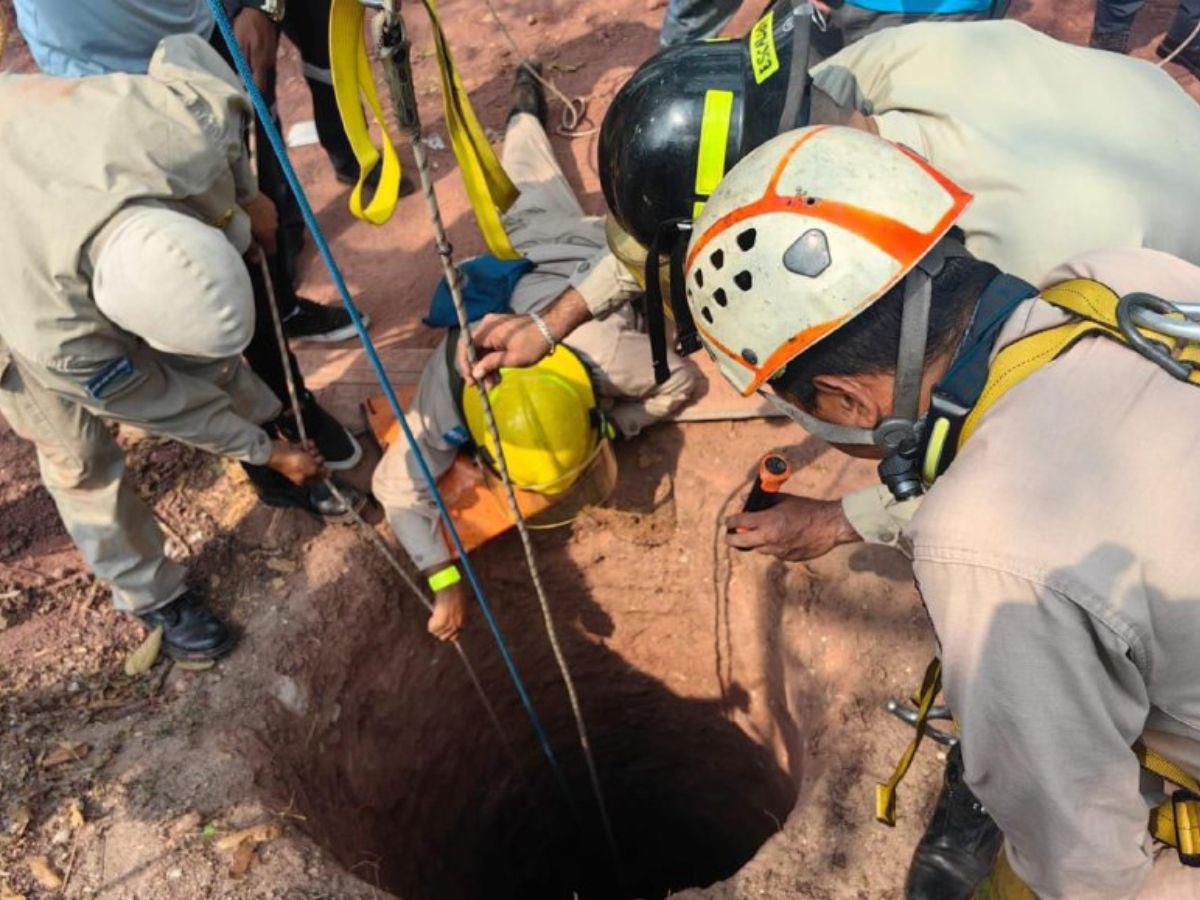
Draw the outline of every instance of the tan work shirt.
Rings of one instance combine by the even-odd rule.
[[[101,314],[90,295],[90,244],[114,215],[131,204],[155,201],[220,227],[241,252],[250,244],[249,220],[240,207],[258,192],[242,137],[251,111],[235,77],[211,47],[195,35],[164,39],[151,61],[148,75],[108,75],[69,80],[40,75],[0,74],[0,140],[5,162],[0,167],[0,194],[6,204],[0,227],[0,360],[9,353],[21,363],[24,375],[103,418],[133,423],[213,452],[261,464],[269,457],[270,441],[264,431],[234,413],[231,396],[215,382],[231,383],[240,359],[201,364],[153,352],[135,336],[118,328]],[[248,373],[238,383],[267,389]],[[163,316],[169,317],[172,297],[163,295]]]
[[[931,22],[890,29],[863,38],[813,69],[814,83],[840,103],[872,115],[882,137],[911,147],[975,196],[959,222],[971,253],[1039,286],[1052,266],[1086,252],[1117,247],[1150,247],[1200,264],[1200,230],[1195,227],[1193,211],[1200,207],[1200,108],[1170,76],[1145,61],[1063,43],[1015,21]],[[895,545],[901,527],[919,507],[919,500],[896,503],[882,484],[845,497],[842,506],[852,526],[868,541]]]
[[[946,694],[961,728],[967,781],[1004,831],[1013,868],[1042,897],[1130,898],[1138,895],[1151,871],[1154,849],[1147,833],[1148,807],[1132,745],[1143,734],[1147,743],[1200,777],[1200,556],[1195,547],[1200,496],[1200,389],[1177,381],[1135,352],[1107,338],[1087,338],[999,399],[905,530],[917,580],[940,644]],[[1143,290],[1177,301],[1200,300],[1200,268],[1152,250],[1125,250],[1090,254],[1054,271],[1047,281],[1092,276],[1121,294]],[[1182,867],[1170,850],[1157,863],[1145,896],[1178,897],[1200,894],[1200,872]],[[1002,331],[997,347],[1061,321],[1065,316],[1038,299],[1021,305]]]

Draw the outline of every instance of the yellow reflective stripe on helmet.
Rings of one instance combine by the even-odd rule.
[[[365,45],[363,30],[364,9],[359,0],[333,0],[330,17],[330,47],[332,79],[341,121],[360,167],[359,181],[350,197],[350,211],[358,218],[378,225],[389,220],[399,199],[400,164],[385,123]],[[515,200],[519,193],[502,168],[474,112],[455,66],[438,17],[435,0],[422,0],[431,21],[443,95],[447,129],[478,226],[491,253],[502,259],[519,259],[503,227],[500,216]],[[362,207],[362,187],[366,178],[381,156],[374,144],[360,104],[360,94],[380,128],[383,165],[380,182],[369,206]]]
[[[710,196],[725,175],[726,151],[730,127],[734,95],[732,91],[718,90],[708,90],[705,95],[699,139],[695,185],[695,194],[704,197]]]
[[[750,33],[749,46],[751,63],[756,83],[760,84],[779,70],[779,62],[773,34],[774,12],[772,9],[754,25]]]
[[[329,35],[332,83],[341,121],[359,167],[359,178],[349,198],[349,209],[356,218],[378,225],[385,223],[392,215],[398,200],[401,175],[401,165],[394,146],[389,138],[363,38],[364,8],[358,0],[332,0]],[[374,146],[362,107],[365,101],[382,135],[382,168],[379,182],[370,203],[363,207],[362,196],[365,180],[381,159],[380,151]]]

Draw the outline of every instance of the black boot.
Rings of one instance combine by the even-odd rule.
[[[521,63],[517,68],[514,80],[513,98],[508,117],[509,121],[516,115],[523,113],[534,115],[544,127],[547,117],[547,104],[542,86],[538,79],[542,72],[542,63],[534,57]]]
[[[963,780],[963,765],[960,747],[954,747],[948,755],[944,786],[938,799],[932,818],[913,855],[905,885],[905,898],[912,900],[966,900],[991,869],[1004,837],[996,824]]]
[[[199,661],[217,659],[228,653],[236,642],[236,637],[230,628],[207,607],[199,596],[189,590],[159,609],[137,616],[151,629],[162,626],[163,632],[162,651],[172,659]]]
[[[1173,57],[1172,62],[1185,68],[1195,77],[1200,78],[1200,35]],[[1156,48],[1156,54],[1161,58],[1165,59],[1177,50],[1180,45],[1180,39],[1172,38],[1168,32]]]
[[[314,396],[306,391],[299,399],[307,437],[314,442],[331,471],[344,471],[354,468],[362,460],[363,452],[358,440],[331,414],[318,404]],[[291,411],[288,407],[278,418],[263,427],[273,437],[281,436],[295,445],[301,439]]]
[[[258,466],[242,462],[242,466],[261,501],[266,505],[275,508],[295,508],[304,510],[330,523],[336,524],[354,520],[350,510],[361,513],[366,504],[366,497],[354,488],[341,482],[337,483],[338,490],[348,502],[350,509],[338,499],[323,482],[300,486],[295,485],[285,477],[265,466]]]

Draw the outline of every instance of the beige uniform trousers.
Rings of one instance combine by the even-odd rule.
[[[611,312],[606,318],[589,321],[572,332],[565,342],[586,363],[610,417],[627,437],[685,405],[699,375],[694,365],[670,353],[671,376],[663,385],[655,385],[648,337],[634,327],[633,315],[623,303],[637,289],[630,276],[606,248],[602,218],[586,216],[555,159],[551,146],[537,118],[523,113],[509,121],[501,163],[522,193],[503,221],[516,249],[538,266],[519,281],[510,303],[516,313],[538,312],[548,306],[570,287],[581,292],[593,313]],[[390,447],[374,474],[373,489],[401,543],[419,568],[425,569],[451,558],[440,532],[436,507],[408,444],[399,442]],[[467,436],[451,388],[444,338],[425,368],[407,421],[435,478],[447,470]]]
[[[106,423],[81,405],[47,387],[34,368],[10,356],[0,343],[0,413],[17,434],[35,444],[41,478],[55,502],[65,527],[97,578],[111,585],[116,608],[133,613],[145,613],[168,603],[184,591],[185,570],[165,556],[163,536],[150,509],[142,501],[127,476],[123,454]],[[278,399],[237,359],[195,364],[172,357],[171,368],[210,382],[229,395],[233,412],[252,422],[266,422],[279,412]],[[175,383],[175,388],[154,397],[155,412],[162,416],[170,409],[188,409],[188,399]],[[201,411],[186,414],[193,417],[205,414]]]

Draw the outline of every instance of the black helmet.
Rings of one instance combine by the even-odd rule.
[[[608,207],[620,226],[646,248],[651,246],[660,225],[669,220],[692,219],[724,175],[742,156],[778,133],[808,124],[808,40],[812,7],[799,0],[779,0],[743,39],[707,41],[666,48],[642,65],[621,89],[606,113],[601,130],[599,148],[600,179]]]

